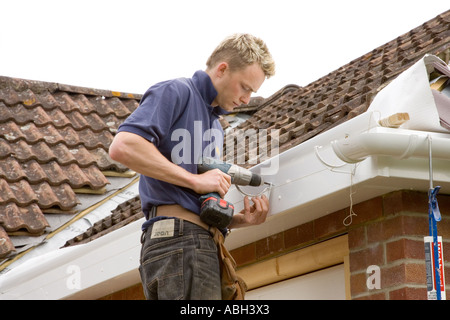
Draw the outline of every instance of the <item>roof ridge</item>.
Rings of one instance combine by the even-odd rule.
[[[88,87],[64,84],[55,82],[51,82],[18,78],[14,77],[2,76],[0,74],[0,89],[6,87],[11,87],[15,89],[15,91],[21,92],[29,89],[35,93],[42,93],[45,91],[49,91],[50,93],[54,93],[58,91],[95,96],[100,96],[108,98],[117,97],[123,99],[141,99],[143,94],[122,92]]]

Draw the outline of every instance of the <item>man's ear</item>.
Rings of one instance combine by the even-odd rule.
[[[222,62],[218,64],[216,68],[216,74],[218,78],[222,78],[225,74],[228,70],[229,72],[229,66],[227,62]]]

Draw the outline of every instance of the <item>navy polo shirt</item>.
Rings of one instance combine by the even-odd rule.
[[[167,159],[193,173],[197,173],[197,165],[202,156],[220,158],[223,145],[223,130],[218,119],[220,114],[227,113],[221,107],[212,107],[211,104],[218,94],[208,74],[203,71],[197,71],[192,78],[182,78],[161,82],[149,88],[142,98],[139,107],[118,127],[118,132],[125,131],[139,135],[154,144]],[[143,212],[148,220],[151,207],[155,205],[177,204],[199,215],[200,211],[199,195],[190,189],[181,187],[141,175],[139,189]]]

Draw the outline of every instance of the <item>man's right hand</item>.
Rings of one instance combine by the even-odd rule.
[[[223,198],[228,191],[231,185],[231,177],[218,169],[214,169],[201,174],[194,175],[193,187],[192,189],[199,194],[205,194],[213,192],[217,192]]]

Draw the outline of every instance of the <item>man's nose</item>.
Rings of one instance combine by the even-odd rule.
[[[245,94],[247,95],[243,95],[240,100],[243,104],[248,104],[250,102],[251,94]]]

